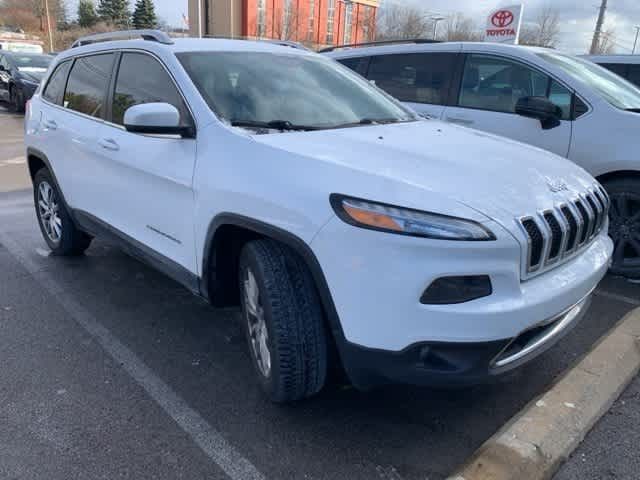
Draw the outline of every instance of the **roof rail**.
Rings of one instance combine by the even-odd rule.
[[[283,46],[290,47],[296,49],[305,50],[309,51],[309,48],[308,48],[302,44],[294,41],[281,40],[273,39],[259,39],[256,41],[262,41],[273,44]]]
[[[212,39],[229,40],[237,40],[248,41],[263,42],[272,44],[276,45],[285,46],[297,49],[310,51],[310,49],[301,43],[293,41],[288,40],[284,40],[265,38],[260,38],[253,36],[238,36],[216,35],[206,35],[202,38]]]
[[[163,31],[148,29],[142,29],[140,30],[134,30],[118,31],[89,35],[90,36],[81,37],[72,44],[71,48],[79,47],[85,45],[101,42],[120,40],[142,39],[149,41],[154,41],[160,43],[169,45],[174,43],[170,36]]]
[[[369,46],[380,46],[384,45],[405,44],[409,43],[418,44],[423,44],[442,43],[442,41],[427,39],[417,38],[419,39],[411,39],[393,40],[379,41],[351,44],[338,45],[331,47],[326,48],[319,50],[319,53],[324,53],[333,51],[338,49],[347,48],[355,48]]]

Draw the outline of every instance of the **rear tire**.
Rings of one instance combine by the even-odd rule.
[[[602,183],[611,199],[609,233],[614,242],[615,248],[613,256],[613,263],[611,269],[611,273],[633,279],[640,279],[640,179],[632,177],[626,178],[615,178]]]
[[[53,254],[64,256],[76,256],[82,254],[90,245],[92,238],[87,234],[79,230],[72,220],[57,186],[48,170],[44,168],[38,171],[34,177],[34,200],[38,222],[43,236]]]
[[[322,307],[312,278],[306,266],[297,254],[285,246],[272,240],[256,240],[246,244],[242,251],[239,264],[239,274],[243,320],[251,357],[262,388],[272,401],[278,403],[292,402],[317,394],[325,384],[327,369],[327,341]]]

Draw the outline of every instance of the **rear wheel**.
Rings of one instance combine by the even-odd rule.
[[[37,172],[34,178],[34,199],[38,221],[43,236],[51,251],[57,255],[73,256],[83,253],[89,246],[91,242],[91,237],[77,228],[72,219],[53,180],[49,171],[43,168]]]
[[[619,178],[608,181],[603,184],[611,199],[610,216],[610,228],[609,232],[614,242],[615,247],[611,272],[634,279],[640,279],[640,179],[632,178]]]
[[[241,252],[239,271],[243,320],[252,360],[261,386],[272,401],[279,403],[296,401],[313,395],[320,391],[325,383],[327,368],[327,344],[323,313],[315,286],[307,267],[297,255],[286,247],[272,240],[257,240],[248,243]]]

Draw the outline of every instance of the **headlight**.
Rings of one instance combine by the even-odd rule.
[[[398,234],[444,240],[463,241],[487,241],[496,239],[493,233],[482,225],[475,221],[399,207],[340,195],[332,194],[330,198],[332,206],[338,217],[347,223],[358,227]]]

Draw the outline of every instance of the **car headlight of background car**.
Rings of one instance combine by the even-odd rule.
[[[347,223],[358,227],[399,234],[434,239],[458,241],[487,241],[496,239],[495,235],[488,229],[479,223],[471,220],[395,206],[336,194],[332,194],[330,198],[331,204],[338,217]]]

